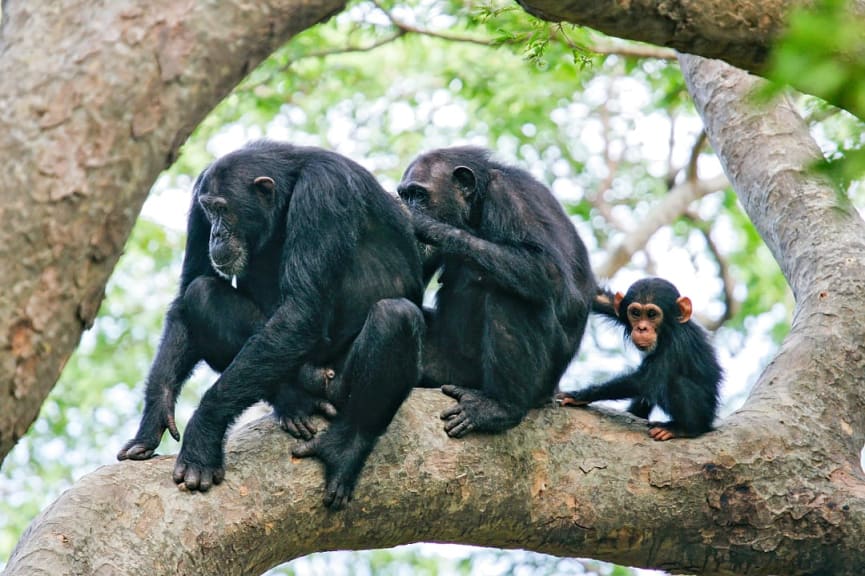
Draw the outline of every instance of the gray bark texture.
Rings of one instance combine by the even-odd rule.
[[[612,36],[673,48],[680,52],[719,59],[745,70],[759,74],[765,72],[772,46],[784,29],[787,16],[794,8],[813,4],[810,0],[635,0],[622,1],[592,0],[516,0],[526,11],[540,18],[555,22],[564,21],[592,28]],[[842,101],[831,102],[862,118],[865,113],[862,103],[840,94]],[[865,0],[851,0],[849,4],[850,18],[862,19],[865,8]],[[850,59],[858,58],[857,54],[849,54]],[[816,96],[835,98],[824,93]],[[807,88],[800,86],[806,92],[810,92]]]
[[[241,428],[228,439],[226,483],[205,494],[181,493],[170,480],[171,458],[108,465],[83,478],[33,521],[8,562],[5,575],[74,574],[258,574],[270,566],[313,551],[390,546],[415,541],[459,542],[588,557],[691,574],[863,574],[865,565],[865,479],[857,461],[865,439],[865,329],[861,301],[865,286],[865,224],[834,187],[806,169],[820,155],[804,124],[787,102],[756,110],[747,97],[758,80],[723,63],[683,56],[680,63],[712,144],[750,216],[780,263],[797,299],[792,331],[744,407],[703,438],[658,443],[648,439],[643,422],[594,410],[540,408],[507,434],[447,439],[436,415],[452,402],[433,389],[414,391],[370,458],[353,501],[345,512],[327,512],[321,504],[322,475],[317,462],[291,459],[291,440],[268,419]],[[97,307],[102,288],[150,184],[195,123],[254,63],[291,34],[339,9],[339,3],[235,3],[151,2],[146,10],[120,0],[93,7],[87,2],[31,2],[6,4],[0,59],[0,152],[8,172],[0,182],[0,251],[7,287],[0,295],[0,416],[22,434]]]
[[[295,34],[343,9],[344,0],[273,0],[268,2],[175,0],[93,2],[85,0],[32,0],[4,3],[0,49],[0,152],[4,172],[0,182],[0,254],[4,287],[0,294],[0,461],[30,426],[86,327],[93,323],[105,286],[148,191],[160,172],[170,165],[182,143],[202,118],[260,61]]]

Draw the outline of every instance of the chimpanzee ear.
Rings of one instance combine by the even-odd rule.
[[[473,196],[476,190],[477,184],[476,178],[474,173],[468,166],[457,166],[453,171],[452,175],[454,182],[455,182],[465,198],[468,199]]]
[[[687,297],[683,296],[677,299],[676,303],[679,309],[680,313],[678,320],[680,323],[684,323],[688,321],[691,317],[692,313],[692,301]]]
[[[624,298],[624,294],[621,292],[616,292],[613,298],[613,307],[617,315],[619,315],[620,307],[621,303]]]
[[[275,187],[275,181],[271,177],[267,176],[260,176],[255,178],[253,183],[260,191],[265,193],[270,194],[274,191]]]

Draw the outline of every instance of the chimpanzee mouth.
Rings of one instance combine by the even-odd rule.
[[[226,259],[223,262],[216,259],[211,255],[210,261],[213,268],[219,275],[227,279],[230,279],[235,276],[241,276],[246,266],[246,259],[245,254],[242,253]]]
[[[239,242],[229,240],[229,241],[218,243],[211,242],[209,253],[209,258],[212,266],[219,275],[229,279],[235,276],[240,276],[244,271],[247,265],[247,253],[244,246]]]

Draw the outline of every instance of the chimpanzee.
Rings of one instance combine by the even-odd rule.
[[[261,399],[270,401],[283,428],[304,440],[292,450],[297,457],[316,456],[324,462],[326,476],[325,505],[339,509],[350,500],[355,483],[369,453],[420,376],[420,349],[425,325],[420,307],[423,294],[421,263],[409,220],[399,200],[385,192],[370,173],[351,160],[327,150],[259,140],[212,163],[196,180],[188,223],[188,236],[178,295],[167,312],[163,336],[147,381],[144,412],[138,432],[119,452],[118,459],[149,459],[166,429],[179,440],[174,418],[175,399],[196,363],[203,361],[222,374],[204,396],[187,426],[173,474],[174,481],[190,490],[206,491],[224,478],[223,440],[228,426],[247,407]],[[334,419],[327,430],[316,436],[309,416],[318,409]],[[339,371],[338,386],[332,386],[334,371]]]
[[[636,372],[619,376],[607,382],[576,391],[557,394],[557,400],[563,405],[581,406],[599,400],[632,399],[628,411],[641,418],[648,418],[653,406],[660,406],[672,419],[665,423],[650,423],[649,435],[655,440],[662,441],[677,437],[695,437],[711,430],[718,406],[718,394],[723,372],[705,332],[691,319],[692,305],[689,298],[681,296],[673,284],[661,278],[647,278],[634,283],[625,294],[602,291],[594,301],[593,310],[613,320],[623,328],[625,334],[645,356]]]
[[[459,402],[442,413],[447,435],[460,438],[471,431],[498,432],[517,425],[529,410],[551,400],[558,381],[579,347],[596,287],[585,246],[558,201],[547,188],[524,170],[493,161],[489,150],[467,146],[434,150],[421,155],[408,166],[397,191],[409,209],[417,238],[423,243],[424,280],[428,282],[435,270],[440,272],[434,308],[423,311],[428,326],[424,341],[422,386],[437,387]]]

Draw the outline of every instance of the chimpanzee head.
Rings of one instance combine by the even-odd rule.
[[[692,311],[692,305],[689,298],[681,296],[675,286],[668,281],[658,278],[650,278],[636,281],[624,295],[620,292],[616,293],[613,300],[613,306],[625,328],[626,333],[638,349],[647,353],[653,353],[664,339],[663,334],[673,326],[671,322],[685,323],[689,321]]]
[[[225,156],[216,161],[199,176],[194,187],[195,200],[210,224],[209,257],[214,270],[223,277],[243,276],[250,258],[262,248],[274,234],[280,210],[280,204],[275,170],[266,157],[260,156],[247,148]]]
[[[489,161],[489,152],[481,148],[467,146],[434,150],[421,155],[409,165],[397,189],[398,194],[410,208],[420,210],[437,220],[461,228],[475,228],[479,226],[483,203],[490,180]]]

